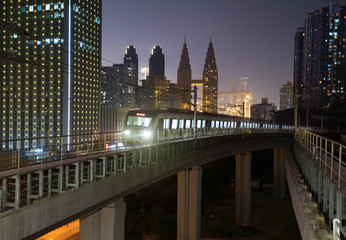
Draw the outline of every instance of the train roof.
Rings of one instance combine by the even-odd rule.
[[[162,109],[154,108],[136,108],[129,110],[127,115],[131,115],[137,113],[142,113],[149,114],[153,116],[156,116],[161,113],[166,113],[185,114],[194,114],[194,111],[190,110],[183,109],[169,108],[160,108]],[[197,112],[198,117],[199,116],[211,116],[223,118],[230,118],[240,120],[244,119],[242,118],[244,117],[227,115],[215,113]],[[246,122],[251,121],[255,121],[259,123],[272,123],[272,121],[264,120],[256,120],[248,118],[245,119]]]

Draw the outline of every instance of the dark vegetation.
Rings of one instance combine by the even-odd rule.
[[[290,199],[278,200],[272,198],[272,190],[271,186],[273,174],[273,151],[270,149],[252,153],[252,181],[257,183],[252,186],[251,207],[251,227],[245,228],[235,227],[234,185],[235,173],[235,156],[220,160],[203,166],[202,183],[202,237],[229,239],[284,239],[288,240],[292,239],[300,239],[298,227],[294,215]],[[127,206],[126,223],[126,240],[135,240],[142,239],[143,233],[150,233],[155,236],[157,240],[170,240],[176,239],[177,184],[177,176],[173,176],[154,184],[126,197]]]

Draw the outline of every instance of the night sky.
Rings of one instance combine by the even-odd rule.
[[[302,27],[307,13],[328,5],[331,1],[315,0],[186,0],[125,0],[121,1],[111,0],[103,0],[103,30],[102,51],[103,65],[108,66],[114,63],[122,63],[126,47],[131,44],[135,45],[139,59],[139,68],[148,67],[152,47],[156,44],[160,44],[165,55],[165,64],[166,78],[176,83],[178,66],[185,33],[186,33],[193,79],[201,79],[210,34],[212,30],[214,48],[219,75],[219,92],[227,92],[230,88],[230,79],[237,79],[249,72],[248,77],[249,89],[255,92],[256,102],[260,101],[262,97],[267,97],[279,107],[279,90],[282,84],[293,80],[293,62],[294,36],[298,27]],[[139,78],[144,77],[140,73]]]

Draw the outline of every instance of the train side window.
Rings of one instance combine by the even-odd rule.
[[[180,119],[179,122],[179,128],[182,129],[184,128],[184,120],[186,119]]]
[[[227,124],[230,122],[224,121],[224,122],[224,128],[227,128]]]
[[[222,128],[223,128],[223,121],[220,121],[220,123],[219,127]]]
[[[191,121],[192,120],[188,119],[186,121],[186,129],[192,128],[191,127]]]
[[[219,121],[216,121],[215,128],[219,128]]]
[[[205,128],[206,126],[206,120],[202,120],[202,128]]]
[[[197,120],[197,128],[201,128],[201,120]]]
[[[172,122],[171,129],[177,129],[178,127],[178,119],[172,119]]]
[[[170,125],[170,119],[164,119],[163,124],[163,129],[169,129]]]
[[[213,119],[211,122],[211,128],[214,128],[215,126],[215,121]]]

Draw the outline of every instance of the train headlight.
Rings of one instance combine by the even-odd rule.
[[[152,132],[148,130],[144,130],[142,133],[142,136],[145,138],[151,138],[152,134]]]
[[[125,129],[124,134],[128,136],[129,134],[130,136],[130,130],[126,130]]]

